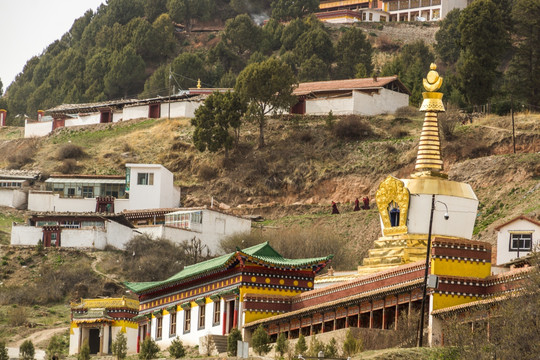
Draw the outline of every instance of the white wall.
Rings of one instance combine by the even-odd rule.
[[[147,104],[148,105],[144,105],[125,107],[123,109],[123,119],[124,121],[133,119],[148,118],[149,110],[149,105]]]
[[[53,127],[53,121],[39,122],[29,122],[25,119],[25,124],[24,137],[27,138],[35,136],[42,137],[40,136],[45,136],[51,132]]]
[[[1,188],[0,191],[0,206],[10,207],[22,210],[27,208],[28,193],[24,191],[19,189],[5,189]]]
[[[11,231],[11,245],[28,246],[33,246],[37,245],[39,240],[42,240],[43,236],[42,227],[35,227],[22,224],[18,225],[13,224]]]
[[[62,212],[94,212],[96,208],[96,200],[93,198],[61,198],[59,194],[55,194],[51,192],[46,192],[42,191],[36,192],[30,191],[28,197],[28,210],[37,211]]]
[[[478,200],[444,195],[436,195],[434,200],[444,202],[448,207],[449,220],[445,220],[444,216],[446,209],[444,205],[436,202],[433,218],[432,235],[453,236],[467,239],[471,239],[477,212]],[[432,199],[432,194],[411,194],[408,215],[408,233],[413,234],[428,234],[429,228],[429,221]]]
[[[183,101],[173,102],[170,103],[170,118],[182,117],[193,118],[195,110],[202,104],[202,102],[193,100],[192,101],[184,100]],[[162,103],[160,111],[161,111],[161,117],[165,118],[169,117],[169,103]]]
[[[463,9],[467,6],[468,1],[466,0],[442,0],[441,5],[441,19],[445,18],[448,13],[452,10],[456,8]]]
[[[214,302],[210,301],[205,304],[205,325],[204,329],[198,329],[199,313],[199,306],[195,306],[191,308],[191,329],[188,333],[184,334],[184,317],[185,311],[181,308],[177,313],[177,323],[176,336],[170,337],[170,314],[164,315],[163,317],[162,330],[162,339],[156,342],[161,349],[166,349],[175,338],[180,338],[184,345],[194,346],[199,345],[200,338],[209,334],[218,335],[222,335],[222,326],[221,322],[223,319],[221,318],[219,324],[215,326],[212,325],[213,321]],[[152,318],[152,332],[151,336],[155,340],[156,319]],[[221,316],[225,305],[223,299],[221,299]]]
[[[317,115],[327,115],[331,110],[334,115],[347,114],[353,114],[353,104],[352,97],[346,97],[344,98],[320,99],[306,99],[306,114]]]
[[[114,247],[118,249],[124,249],[126,243],[130,241],[134,234],[133,229],[113,221],[106,221],[107,237],[107,244]]]
[[[203,210],[203,219],[202,226],[195,231],[162,225],[138,227],[137,231],[147,234],[156,238],[162,237],[168,239],[173,242],[179,244],[184,241],[188,241],[195,237],[201,240],[202,244],[208,246],[210,253],[216,255],[219,251],[219,245],[221,240],[227,236],[237,233],[249,233],[251,230],[251,220],[225,214],[207,209]]]
[[[97,113],[93,113],[85,115],[80,115],[76,118],[72,118],[68,119],[65,120],[65,126],[68,127],[75,126],[88,125],[99,124],[100,122],[100,114],[99,112]]]
[[[133,230],[128,227],[112,221],[106,221],[105,228],[90,228],[76,229],[62,228],[60,238],[60,247],[85,248],[93,248],[103,250],[108,244],[118,249],[123,249],[125,245],[133,236]],[[22,224],[20,225],[12,225],[11,238],[11,245],[30,246],[35,246],[43,237],[42,227],[31,226]]]
[[[538,248],[540,245],[540,226],[537,225],[529,221],[522,219],[517,219],[517,220],[501,228],[497,234],[497,264],[503,264],[515,259],[518,258],[518,251],[510,251],[510,239],[512,231],[532,231],[532,246],[533,250]],[[531,252],[519,251],[519,258],[527,255]]]
[[[136,210],[156,208],[171,208],[178,207],[180,203],[180,197],[179,190],[174,188],[174,177],[172,173],[163,166],[154,164],[127,164],[126,166],[130,167],[130,185],[128,210]],[[137,185],[137,181],[138,173],[154,173],[154,181],[153,185]]]
[[[358,91],[353,91],[353,110],[355,114],[366,115],[368,116],[386,113],[394,113],[399,108],[408,105],[409,97],[407,94],[397,92],[382,88],[378,93],[368,94]]]

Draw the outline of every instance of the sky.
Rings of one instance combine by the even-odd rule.
[[[84,15],[87,9],[91,9],[95,12],[99,5],[106,2],[106,0],[0,0],[0,78],[3,84],[4,92],[16,75],[22,72],[24,66],[31,57],[41,54],[46,47],[56,40],[60,39],[73,25],[74,20]]]

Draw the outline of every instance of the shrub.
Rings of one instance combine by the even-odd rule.
[[[325,125],[327,128],[327,129],[331,130],[333,129],[336,118],[333,114],[332,110],[330,110],[327,117],[325,119]]]
[[[9,360],[8,351],[4,340],[0,340],[0,360]]]
[[[394,126],[390,128],[390,133],[393,139],[394,138],[401,138],[405,137],[409,135],[409,133],[407,130],[400,126]]]
[[[35,353],[35,349],[33,344],[31,340],[25,340],[21,345],[19,349],[19,358],[23,360],[34,360]]]
[[[288,352],[288,342],[286,338],[285,333],[280,333],[277,338],[276,344],[275,351],[280,354],[280,357],[283,358],[284,354]]]
[[[329,343],[329,344],[326,345],[324,349],[324,357],[327,358],[333,358],[337,357],[338,353],[337,343],[336,339],[332,337]]]
[[[13,327],[20,326],[26,324],[28,316],[27,312],[25,308],[20,306],[17,306],[17,307],[10,309],[8,316],[8,324]]]
[[[356,116],[351,115],[346,117],[342,119],[335,125],[334,129],[334,133],[338,138],[348,140],[358,140],[370,137],[373,133],[370,125],[366,122]]]
[[[449,141],[455,139],[455,129],[461,120],[459,113],[453,109],[449,108],[447,112],[441,113],[439,114],[438,119],[439,124],[444,139]]]
[[[159,351],[159,347],[151,337],[147,337],[142,343],[140,349],[139,355],[139,359],[145,360],[149,360],[155,358]]]
[[[55,171],[64,174],[70,174],[77,173],[80,169],[80,167],[75,159],[66,159],[59,165],[55,168]]]
[[[207,335],[202,337],[201,342],[201,349],[203,353],[207,356],[211,356],[215,349],[215,343],[212,336],[209,334]]]
[[[171,343],[171,344],[168,349],[169,355],[172,357],[176,359],[181,358],[185,356],[186,352],[181,340],[179,338],[175,338]]]
[[[217,168],[209,165],[205,164],[201,165],[199,169],[198,174],[201,179],[205,181],[209,181],[213,179],[218,175],[218,171]]]
[[[59,355],[67,353],[69,348],[69,340],[65,336],[59,335],[54,335],[51,339],[47,347],[46,352],[46,359],[50,360],[56,355],[57,359]]]
[[[314,357],[318,357],[318,355],[320,351],[324,351],[324,344],[318,340],[316,336],[314,334],[311,338],[308,354],[308,356]]]
[[[417,108],[410,106],[404,106],[397,109],[394,114],[397,117],[409,117],[416,116],[419,114],[419,110]]]
[[[119,332],[118,332],[115,339],[112,344],[111,348],[113,355],[115,355],[118,360],[122,360],[126,358],[127,354],[127,339],[123,332],[121,331]]]
[[[262,324],[254,331],[252,339],[252,347],[255,352],[259,355],[263,356],[268,353],[271,349],[270,341],[271,341],[269,336]]]
[[[362,348],[361,343],[359,340],[355,339],[350,330],[348,330],[346,336],[346,338],[343,344],[343,350],[345,354],[347,357],[351,357],[353,355],[361,351]]]
[[[237,341],[242,340],[242,335],[240,331],[236,328],[233,328],[229,334],[227,340],[227,352],[229,356],[236,356],[237,354]]]
[[[77,356],[77,360],[90,360],[90,350],[88,340],[85,340],[82,345],[80,350]]]
[[[308,349],[306,344],[305,337],[301,334],[300,334],[297,342],[295,345],[295,355],[304,355]]]
[[[78,159],[86,155],[82,147],[78,146],[79,145],[71,144],[70,143],[64,145],[58,149],[57,155],[57,159],[59,160],[72,159]]]

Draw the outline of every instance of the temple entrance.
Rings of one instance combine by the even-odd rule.
[[[90,354],[98,354],[100,351],[100,330],[96,328],[93,328],[89,329],[89,336],[88,341],[90,352]]]

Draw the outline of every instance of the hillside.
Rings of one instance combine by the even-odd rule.
[[[316,251],[337,253],[332,266],[338,269],[354,269],[380,234],[379,218],[374,202],[374,195],[380,181],[389,174],[405,178],[413,169],[423,115],[409,109],[398,116],[381,116],[361,119],[353,117],[274,118],[269,121],[266,134],[267,146],[261,149],[256,147],[258,136],[255,126],[247,124],[242,127],[239,144],[226,160],[222,154],[200,153],[194,148],[191,138],[193,130],[188,119],[150,119],[98,125],[85,128],[63,128],[44,138],[22,139],[12,127],[0,131],[0,153],[9,155],[0,159],[0,167],[19,167],[23,169],[38,169],[45,175],[62,170],[75,173],[122,174],[126,162],[161,163],[175,173],[175,184],[182,188],[182,203],[186,206],[209,206],[212,198],[221,208],[236,214],[261,215],[265,221],[254,224],[253,233],[274,241],[287,256],[309,256]],[[443,140],[443,156],[450,179],[470,183],[481,201],[474,238],[495,243],[494,226],[520,213],[540,218],[540,115],[519,113],[516,117],[517,153],[513,155],[509,117],[489,116],[475,119],[472,124],[458,125],[451,140]],[[0,208],[1,259],[0,312],[5,315],[0,325],[0,334],[7,337],[52,327],[65,326],[67,315],[66,301],[80,297],[123,293],[116,283],[126,279],[118,252],[46,251],[42,254],[35,249],[13,249],[8,246],[11,221],[22,221],[24,212]],[[66,167],[65,160],[58,160],[58,152],[65,144],[76,144],[87,153]],[[15,327],[10,323],[15,303],[22,304],[28,321]],[[372,201],[372,210],[352,212],[354,198],[368,196]],[[86,278],[81,279],[68,270],[75,265],[88,269]],[[57,284],[53,299],[37,296],[51,291],[40,288],[48,284]],[[294,244],[309,238],[313,241],[309,254]],[[341,216],[330,216],[330,201],[337,201]],[[49,274],[49,282],[38,281],[44,273]],[[28,323],[38,324],[35,329],[26,328]],[[108,279],[95,271],[110,274]]]

